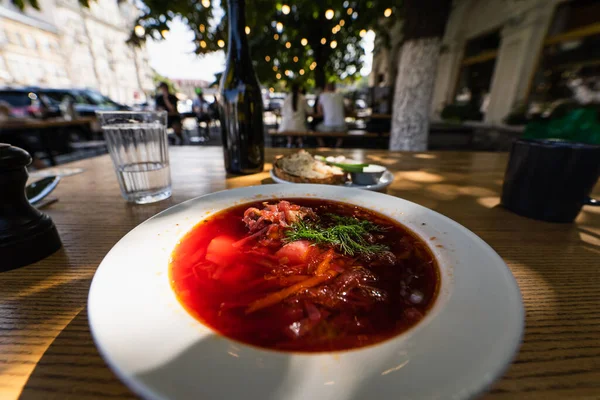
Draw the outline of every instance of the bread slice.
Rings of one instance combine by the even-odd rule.
[[[276,176],[287,181],[297,183],[332,184],[343,184],[346,179],[346,174],[338,167],[328,165],[320,161],[316,160],[307,152],[303,150],[298,152],[284,157],[280,157],[276,159],[273,165],[273,171]]]

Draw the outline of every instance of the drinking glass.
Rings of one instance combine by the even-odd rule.
[[[127,201],[142,204],[152,203],[169,198],[171,194],[171,181],[166,127],[168,114],[164,111],[156,112],[125,112],[96,112],[99,121],[115,168],[122,195]]]

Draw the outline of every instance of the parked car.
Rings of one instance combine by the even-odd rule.
[[[70,97],[74,103],[76,112],[81,116],[94,116],[96,111],[107,111],[130,110],[130,107],[118,103],[98,92],[90,89],[60,89],[44,88],[39,91],[46,95],[59,104],[64,101],[65,97]]]
[[[44,118],[60,116],[60,109],[58,103],[51,98],[36,90],[29,88],[0,88],[0,102],[4,102],[8,103],[11,109],[11,115],[14,117],[25,117]]]

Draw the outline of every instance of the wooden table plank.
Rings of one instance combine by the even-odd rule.
[[[29,119],[7,120],[0,122],[0,131],[4,129],[14,131],[14,130],[37,129],[62,128],[72,126],[88,125],[97,120],[95,117],[79,117],[71,120],[69,120],[62,118],[54,118],[42,120],[40,119]]]
[[[600,392],[600,208],[585,207],[575,224],[552,224],[522,218],[497,206],[507,157],[498,153],[437,152],[416,154],[379,151],[345,150],[344,155],[386,165],[397,177],[387,193],[413,201],[440,212],[469,228],[489,243],[506,261],[521,287],[526,309],[526,331],[520,353],[503,378],[491,387],[483,399],[599,399]],[[271,182],[266,171],[256,175],[227,178],[222,165],[222,154],[219,148],[192,147],[172,149],[173,198],[157,204],[141,206],[127,204],[121,198],[110,160],[107,155],[68,165],[85,168],[84,173],[63,179],[55,193],[61,200],[45,211],[54,218],[65,247],[46,260],[30,266],[0,274],[0,399],[117,399],[133,397],[105,365],[94,346],[87,326],[86,301],[91,279],[101,259],[121,237],[139,223],[167,207],[200,195],[224,189]],[[288,149],[266,149],[269,161],[277,154],[288,154]],[[323,151],[325,155],[342,154],[342,151]],[[596,186],[595,194],[600,196],[600,186]]]

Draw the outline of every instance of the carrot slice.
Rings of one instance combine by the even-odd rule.
[[[294,275],[296,276],[282,277],[279,280],[279,284],[283,286],[287,286],[291,284],[304,281],[309,278],[310,278],[310,276],[302,275]]]
[[[286,298],[304,289],[316,286],[336,276],[339,273],[335,271],[329,271],[322,275],[312,277],[281,290],[282,291],[275,292],[268,295],[251,303],[246,310],[246,314],[250,314],[263,308],[272,306],[282,301]]]
[[[318,276],[323,275],[328,271],[330,263],[334,255],[334,251],[333,249],[329,249],[326,253],[323,260],[321,261],[317,267],[315,274],[316,275]]]

